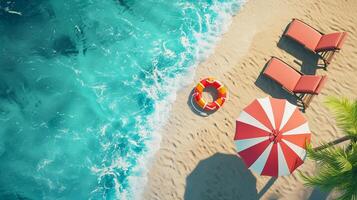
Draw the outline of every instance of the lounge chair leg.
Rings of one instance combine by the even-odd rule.
[[[326,60],[327,60],[327,63],[330,64],[334,56],[336,51],[330,51]]]
[[[303,103],[305,108],[308,108],[312,100],[315,95],[311,94],[307,94],[307,96],[306,94],[302,100]]]
[[[323,69],[326,70],[327,70],[327,67],[331,62],[336,52],[335,50],[331,51],[327,51],[320,53],[318,53],[318,54],[323,61],[324,62],[324,66]]]
[[[290,93],[292,94],[296,97],[298,101],[299,107],[301,107],[304,112],[306,108],[306,106],[303,99],[304,99],[305,94],[301,93],[297,94],[298,93]]]
[[[329,66],[329,61],[328,63],[326,57],[327,53],[328,52],[321,52],[323,53],[318,53],[319,56],[323,62],[323,66],[319,67],[325,70],[326,72],[327,68],[328,64]]]

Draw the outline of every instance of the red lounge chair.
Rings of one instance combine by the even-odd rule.
[[[302,44],[306,48],[311,51],[317,54],[322,58],[326,65],[330,64],[335,52],[339,51],[347,37],[347,32],[339,32],[327,34],[324,34],[298,19],[293,19],[284,35]]]
[[[299,99],[300,99],[303,104],[304,108],[308,107],[312,99],[315,95],[319,94],[326,80],[327,76],[305,75],[293,68],[289,65],[276,57],[272,57],[268,63],[263,73],[265,75],[272,79],[281,85],[282,85],[285,90],[294,95]]]

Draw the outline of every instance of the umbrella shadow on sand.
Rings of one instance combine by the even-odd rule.
[[[234,155],[217,153],[212,156],[199,162],[197,166],[186,179],[186,188],[184,196],[184,200],[237,200],[241,199],[246,200],[254,200],[259,199],[256,187],[256,179],[253,175],[247,168],[241,159]]]

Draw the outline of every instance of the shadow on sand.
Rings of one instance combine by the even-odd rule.
[[[310,200],[323,200],[327,199],[330,193],[322,191],[318,188],[314,188],[314,189],[311,194],[309,198],[307,199]]]
[[[269,180],[261,190],[259,191],[258,196],[259,199],[266,193],[275,182],[277,179],[277,177],[271,177]]]
[[[184,196],[184,200],[240,200],[238,199],[247,200],[254,200],[259,199],[256,187],[256,179],[253,175],[247,168],[241,159],[235,155],[216,153],[216,154],[206,159],[199,162],[197,166],[187,178],[186,181],[186,190]]]

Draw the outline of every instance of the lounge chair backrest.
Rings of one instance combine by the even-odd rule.
[[[323,76],[322,77],[322,78],[318,86],[315,91],[315,94],[319,94],[321,91],[321,90],[325,84],[327,79],[327,76],[325,75]]]
[[[329,51],[340,50],[343,44],[347,37],[347,32],[339,32],[327,34],[324,34],[319,31],[311,26],[302,21],[297,19],[293,19],[284,35],[298,42],[311,51],[316,52]]]
[[[319,85],[323,82],[323,76],[313,75],[303,75],[298,82],[296,86],[293,91],[294,92],[299,93],[318,94],[321,89],[322,86]]]
[[[293,19],[284,35],[296,41],[305,46],[305,48],[309,49],[309,50],[314,52],[316,47],[320,40],[322,36],[322,34],[318,31],[312,27],[305,23],[297,19]]]
[[[336,33],[326,34],[322,36],[320,40],[315,49],[316,52],[325,51],[335,50],[339,50],[342,46],[347,36],[347,33],[345,32],[338,32]]]
[[[297,83],[301,77],[301,74],[284,62],[277,58],[273,57],[267,64],[267,65],[264,71],[264,74],[280,84],[285,88],[290,91],[293,91]]]

